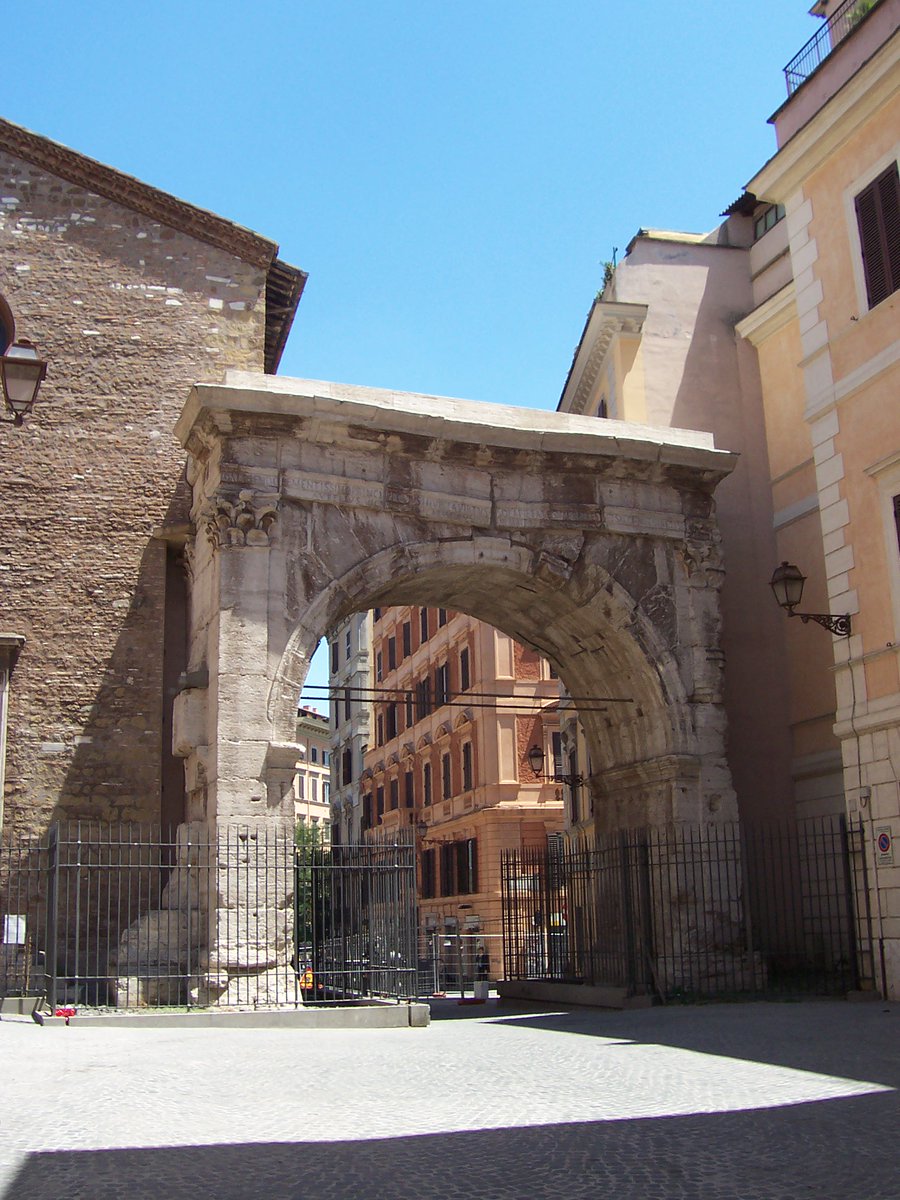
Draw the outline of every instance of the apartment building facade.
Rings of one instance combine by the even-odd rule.
[[[296,742],[300,752],[294,784],[295,823],[314,831],[325,844],[332,839],[332,812],[330,800],[331,774],[331,729],[328,716],[311,707],[301,706],[298,710],[296,728]]]
[[[795,565],[809,578],[796,611],[851,618],[851,636],[831,636],[814,622],[785,621],[794,711],[810,716],[797,752],[828,766],[832,791],[864,825],[880,961],[875,972],[890,997],[900,995],[900,859],[893,845],[900,832],[900,378],[900,188],[900,1],[822,2],[812,11],[824,21],[820,30],[786,68],[789,97],[772,118],[778,150],[746,186],[757,221],[771,219],[772,229],[753,247],[752,268],[755,307],[737,329],[757,350],[761,371],[779,560]]]
[[[362,827],[359,782],[367,749],[371,743],[373,724],[371,645],[372,641],[372,613],[367,611],[353,614],[333,630],[329,637],[329,683],[331,726],[331,793],[333,838],[343,844],[359,844],[362,839]]]
[[[440,609],[407,606],[374,611],[372,640],[373,682],[376,696],[373,743],[366,755],[361,787],[363,828],[385,830],[413,825],[416,833],[420,927],[427,937],[452,934],[459,930],[483,936],[492,976],[500,972],[500,864],[503,851],[541,845],[563,826],[563,802],[560,785],[535,775],[528,762],[528,750],[537,743],[552,756],[558,737],[558,683],[545,660],[498,630],[463,614]]]

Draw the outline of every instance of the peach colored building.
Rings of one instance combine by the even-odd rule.
[[[460,612],[407,606],[375,611],[372,638],[373,686],[376,690],[374,743],[365,756],[361,787],[363,828],[416,826],[420,923],[423,932],[443,936],[457,931],[484,935],[494,978],[501,972],[500,862],[502,851],[544,845],[548,834],[561,829],[563,801],[559,785],[535,778],[527,759],[528,749],[538,742],[551,757],[556,746],[558,683],[545,660],[499,631]]]
[[[787,696],[783,670],[784,621],[767,588],[776,553],[759,374],[753,348],[735,333],[735,320],[753,306],[749,263],[754,232],[752,216],[734,211],[713,232],[702,234],[640,229],[590,311],[558,406],[561,412],[711,432],[718,447],[740,453],[736,469],[716,489],[716,506],[722,542],[721,560],[711,555],[699,565],[722,586],[722,637],[728,761],[742,817],[777,817],[793,810]],[[563,750],[567,772],[603,776],[605,764],[588,762],[584,742],[571,718],[563,721]],[[604,825],[603,803],[590,810],[586,794],[576,824],[582,828]],[[614,797],[615,779],[609,779],[609,791]]]
[[[818,784],[804,799],[809,806],[846,808],[863,819],[878,953],[874,976],[893,999],[900,996],[900,789],[900,326],[897,289],[900,285],[900,1],[822,2],[811,10],[826,23],[786,70],[790,97],[772,117],[778,150],[747,186],[757,221],[772,221],[751,252],[755,308],[738,324],[738,332],[757,349],[762,382],[778,559],[796,564],[809,579],[798,611],[851,616],[852,636],[834,637],[814,623],[786,622],[791,685],[793,758]]]
[[[301,752],[294,781],[294,807],[295,823],[305,825],[320,834],[324,842],[331,841],[331,810],[330,797],[331,775],[331,730],[328,716],[320,713],[315,708],[300,706],[297,716],[295,741]]]

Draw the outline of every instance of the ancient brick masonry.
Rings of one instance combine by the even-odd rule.
[[[178,585],[178,536],[188,513],[183,451],[171,431],[192,382],[222,379],[227,368],[273,369],[267,352],[267,285],[271,287],[277,248],[272,243],[6,123],[0,122],[0,292],[13,314],[16,335],[31,338],[50,364],[37,409],[23,429],[0,425],[3,532],[0,541],[0,629],[26,636],[10,692],[5,821],[8,830],[37,831],[58,817],[151,821],[180,818],[177,776],[167,810],[162,810],[166,693],[183,634],[172,606],[173,579]],[[295,307],[303,275],[275,263]],[[170,612],[166,630],[167,572]]]

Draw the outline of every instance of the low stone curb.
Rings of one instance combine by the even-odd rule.
[[[370,1005],[341,1008],[302,1008],[294,1010],[258,1010],[248,1011],[208,1010],[176,1013],[131,1011],[118,1013],[78,1013],[68,1018],[42,1013],[35,1013],[35,1020],[44,1027],[171,1028],[183,1027],[202,1028],[283,1028],[338,1029],[367,1028],[379,1029],[396,1028],[425,1028],[430,1022],[430,1010],[426,1003]]]

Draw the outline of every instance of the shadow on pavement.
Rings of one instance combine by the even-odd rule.
[[[787,1198],[897,1200],[898,1186],[893,1150],[900,1114],[896,1093],[737,1113],[487,1130],[356,1142],[224,1145],[31,1154],[3,1195],[3,1200],[101,1200],[214,1197],[218,1200],[348,1198],[515,1200],[589,1200],[612,1196],[619,1200],[726,1200],[781,1200]]]
[[[548,1011],[547,1006],[520,1007],[501,1002],[483,1016],[499,1028],[512,1029],[520,1027],[665,1046],[849,1078],[861,1079],[900,1089],[900,1006],[884,1002],[853,1003],[824,1000],[792,1004],[788,1003],[714,1004],[698,1006],[672,1006],[627,1012],[572,1007]]]

